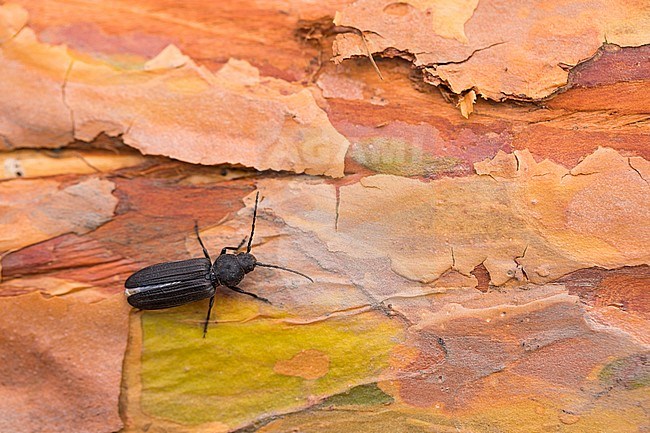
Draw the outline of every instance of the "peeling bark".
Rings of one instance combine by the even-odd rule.
[[[647,295],[650,191],[647,45],[633,48],[604,44],[599,32],[608,24],[608,40],[622,45],[644,43],[646,27],[635,3],[620,4],[618,11],[545,3],[414,1],[406,2],[205,2],[188,5],[140,0],[114,3],[18,0],[21,6],[0,5],[0,147],[0,252],[0,306],[7,353],[0,353],[6,369],[0,389],[3,430],[112,431],[189,432],[354,432],[600,430],[606,425],[633,433],[646,423],[650,302]],[[249,234],[256,190],[261,195],[252,253],[260,260],[304,272],[315,282],[277,269],[259,268],[247,275],[240,288],[270,299],[271,306],[219,286],[208,337],[200,338],[208,301],[157,311],[131,311],[122,294],[125,278],[146,265],[203,256],[192,226],[197,220],[207,249],[213,254]],[[338,64],[328,61],[346,49],[358,57]],[[422,49],[389,38],[408,21],[399,38],[424,44]],[[354,18],[370,25],[334,25]]]

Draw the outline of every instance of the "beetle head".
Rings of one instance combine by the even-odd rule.
[[[248,253],[238,253],[236,256],[237,260],[244,271],[246,273],[253,271],[257,263],[256,258],[252,254]]]

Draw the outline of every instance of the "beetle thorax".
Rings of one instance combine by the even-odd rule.
[[[255,257],[249,253],[240,253],[238,254],[225,254],[221,255],[215,260],[213,269],[219,284],[226,286],[237,286],[242,280],[246,273],[250,272],[254,269],[256,262]]]

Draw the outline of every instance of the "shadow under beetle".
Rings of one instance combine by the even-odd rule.
[[[225,286],[236,292],[248,295],[264,302],[271,303],[266,299],[237,287],[247,273],[253,271],[256,266],[280,269],[300,275],[314,282],[311,278],[303,273],[276,265],[260,263],[250,252],[254,233],[259,197],[259,191],[256,195],[251,231],[245,254],[237,251],[247,242],[245,237],[237,247],[224,247],[218,257],[213,263],[200,237],[197,222],[194,227],[198,241],[206,258],[200,258],[155,264],[142,269],[131,275],[125,282],[127,301],[133,307],[144,310],[151,310],[175,307],[203,299],[210,298],[208,310],[203,329],[203,337],[205,338],[215,297],[217,286]],[[236,252],[236,254],[227,254],[228,250]]]

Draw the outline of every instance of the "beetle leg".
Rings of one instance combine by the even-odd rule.
[[[264,298],[252,293],[248,292],[245,291],[235,286],[226,286],[230,289],[239,293],[247,295],[269,304],[271,304],[271,303],[268,299]]]
[[[244,237],[240,243],[237,248],[237,250],[241,249],[242,247],[246,242],[248,237]]]
[[[195,224],[194,227],[197,238],[203,250],[203,252],[206,258],[211,262],[212,262],[208,252],[201,239],[199,234],[198,221],[195,220]]]
[[[210,318],[211,310],[213,306],[215,298],[215,296],[211,296],[209,303],[209,306],[207,314],[204,325],[203,334],[203,338],[207,337],[206,336]]]
[[[245,243],[247,239],[247,237],[245,237],[240,243],[237,247],[224,247],[221,251],[221,255],[226,254],[226,251],[229,250],[234,251],[238,251]]]

